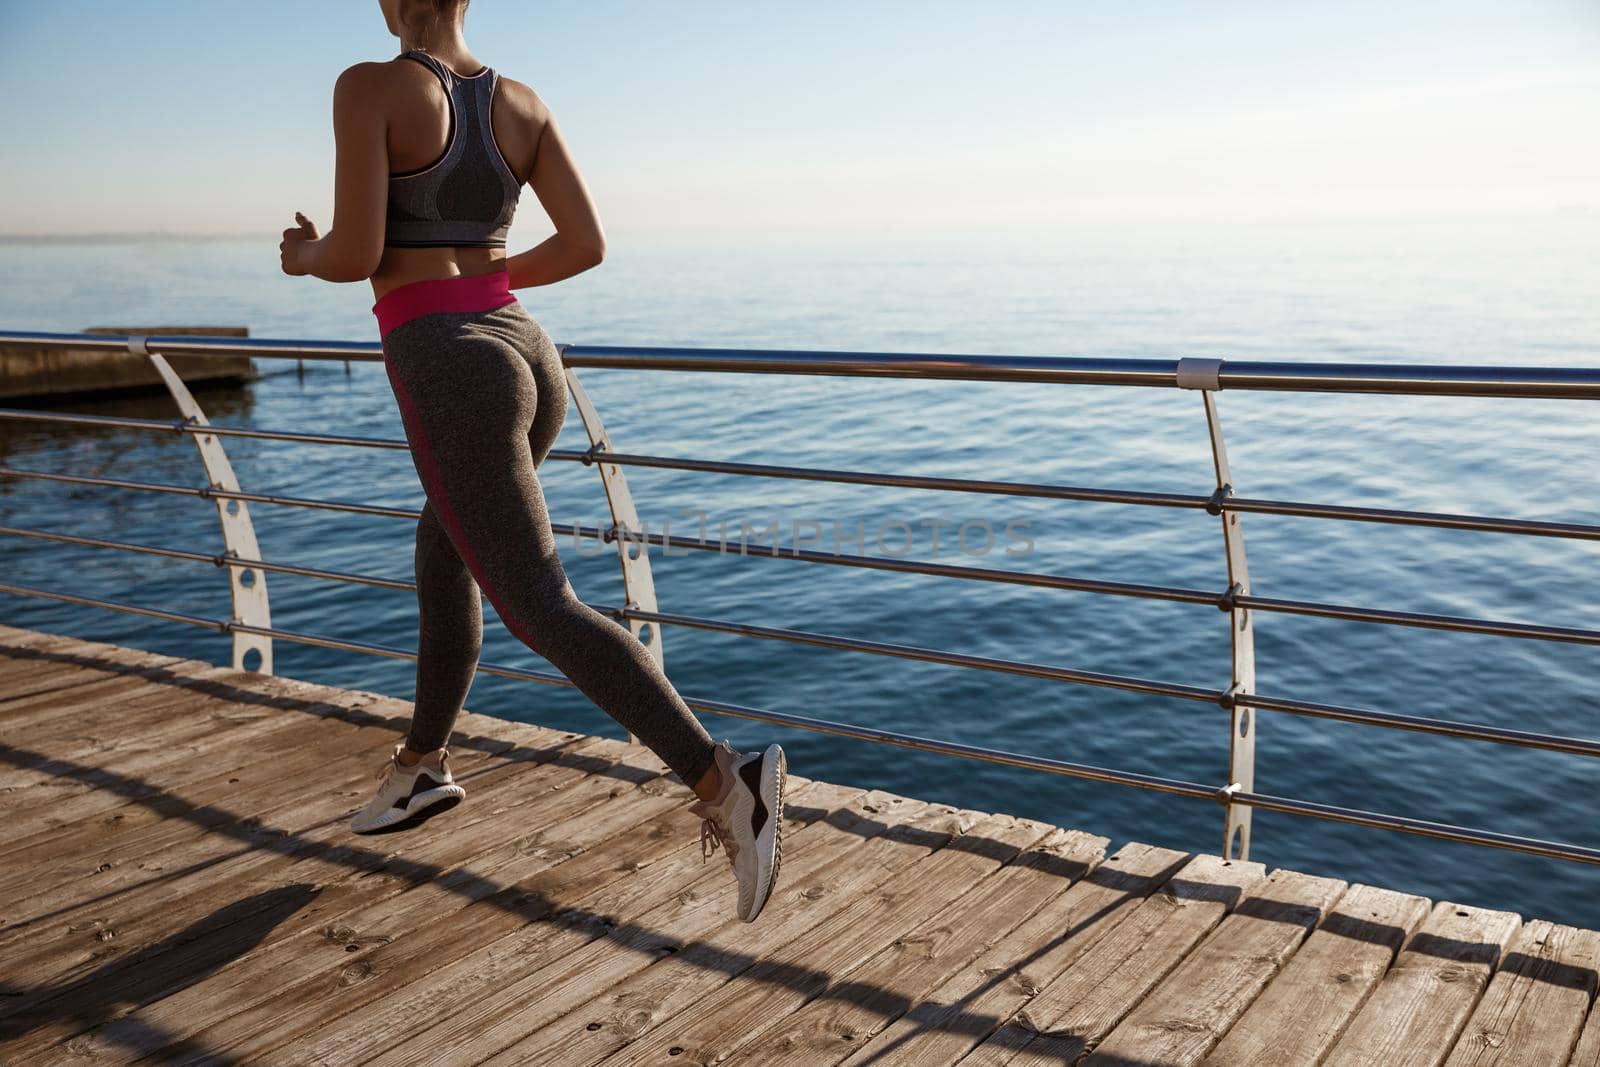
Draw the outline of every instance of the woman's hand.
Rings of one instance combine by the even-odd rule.
[[[302,254],[308,242],[318,240],[320,236],[315,224],[300,212],[296,212],[295,216],[298,226],[283,230],[283,238],[280,244],[281,267],[285,274],[293,276],[303,276],[310,273],[303,260]]]

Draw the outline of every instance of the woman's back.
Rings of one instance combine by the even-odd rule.
[[[492,109],[500,77],[487,65],[471,76],[461,74],[422,50],[408,50],[399,57],[422,65],[436,77],[446,96],[448,131],[443,148],[435,159],[413,170],[389,170],[385,244],[392,247],[503,247],[517,204],[522,179],[515,174],[500,149],[493,132]]]
[[[530,88],[482,65],[469,76],[427,52],[411,48],[384,65],[382,106],[387,116],[388,175],[384,251],[372,281],[376,297],[397,285],[422,278],[481,273],[505,266],[505,237],[518,202],[520,187],[532,177],[544,124],[544,107]]]
[[[280,258],[285,274],[310,274],[335,282],[369,280],[376,298],[410,282],[502,272],[508,289],[549,284],[597,266],[605,256],[605,237],[596,209],[554,116],[535,92],[525,84],[495,73],[473,56],[463,40],[461,20],[468,0],[385,0],[381,7],[391,32],[401,39],[402,52],[391,61],[357,62],[338,75],[332,96],[336,155],[333,227],[325,237],[302,211],[280,242]],[[523,183],[532,187],[555,232],[517,255],[506,255],[505,240]]]

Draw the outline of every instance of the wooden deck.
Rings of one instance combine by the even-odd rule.
[[[364,839],[344,829],[410,710],[407,702],[0,626],[0,1064],[159,1062],[221,1064],[984,1064],[1501,1064],[1600,1065],[1600,1020],[1591,1016],[1600,934],[1375,888],[1132,843],[1105,857],[1105,840],[1075,830],[794,778],[781,884],[757,924],[732,920],[732,879],[720,854],[703,865],[685,792],[647,751],[620,743],[465,714],[452,751],[468,802],[413,833]]]

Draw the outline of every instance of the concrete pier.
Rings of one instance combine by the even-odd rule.
[[[65,349],[44,349],[0,344],[0,401],[32,401],[106,395],[130,391],[166,390],[148,357],[126,352],[93,352]],[[226,357],[172,355],[167,357],[174,370],[192,389],[212,384],[238,385],[260,377],[248,356]],[[103,326],[86,328],[85,333],[104,335],[182,335],[248,337],[247,326],[168,326],[141,327]]]

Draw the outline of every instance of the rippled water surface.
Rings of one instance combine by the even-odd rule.
[[[567,283],[518,295],[558,342],[894,351],[1600,366],[1600,219],[1555,215],[1547,219],[1362,225],[1093,228],[1029,237],[720,240],[616,237],[606,265]],[[665,455],[1206,494],[1212,476],[1199,395],[1166,390],[587,370],[582,375],[621,450]],[[1256,497],[1600,523],[1600,404],[1221,393],[1237,491]],[[1228,629],[1216,608],[705,552],[653,559],[660,602],[667,611],[1221,688],[1228,682]],[[1209,704],[669,627],[667,670],[685,694],[1211,784],[1227,775],[1228,718]],[[804,534],[864,531],[864,550],[943,562],[1219,591],[1226,582],[1218,521],[1201,512],[633,469],[627,475],[645,522],[694,536],[698,521]],[[254,336],[376,340],[368,287],[282,277],[273,236],[259,241],[0,243],[0,322],[21,329],[76,330],[92,325],[245,324]],[[1260,692],[1560,734],[1600,736],[1600,648],[1275,615],[1257,616]],[[1249,515],[1243,520],[1257,594],[1600,629],[1600,552],[1589,542]],[[1597,764],[1574,757],[1263,712],[1256,784],[1261,792],[1600,846],[1594,811]],[[1222,811],[1213,804],[712,717],[707,726],[745,746],[776,735],[799,772],[1166,845],[1216,852]],[[1596,868],[1261,812],[1252,859],[1550,918],[1600,926]],[[216,423],[400,438],[399,418],[380,365],[259,362],[261,381],[198,394]],[[0,524],[212,551],[223,549],[212,504],[182,497],[9,478],[0,482]],[[0,571],[9,582],[226,618],[226,579],[207,564],[0,538]],[[418,507],[421,491],[405,454],[230,438],[226,447],[247,490]],[[0,422],[0,451],[7,466],[197,486],[205,482],[191,442],[170,434]],[[268,559],[409,580],[411,522],[258,504],[250,510]],[[414,647],[417,612],[412,594],[271,574],[273,624],[358,641]],[[229,641],[208,630],[20,596],[0,596],[4,622],[226,663]],[[617,727],[575,692],[481,675],[468,702],[477,711],[615,735]],[[277,642],[277,673],[410,697],[411,664]],[[608,521],[597,477],[577,463],[550,461],[541,473],[557,521]],[[616,559],[562,548],[579,595],[601,605],[623,601]],[[158,396],[53,405],[79,411],[171,418],[171,400]],[[487,609],[486,661],[543,668]],[[557,448],[586,444],[574,410]]]

